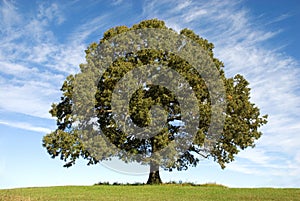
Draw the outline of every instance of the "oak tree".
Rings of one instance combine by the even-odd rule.
[[[130,27],[122,26],[115,27],[106,31],[99,43],[92,43],[86,50],[86,63],[80,65],[80,72],[74,75],[69,75],[64,82],[61,89],[63,93],[59,103],[54,103],[50,111],[51,115],[57,119],[57,129],[43,137],[43,144],[52,158],[58,157],[66,162],[64,166],[69,167],[75,164],[76,159],[81,157],[87,160],[89,165],[96,164],[102,161],[117,158],[126,162],[136,162],[150,166],[148,184],[162,183],[159,174],[159,167],[170,171],[174,169],[185,170],[190,166],[197,166],[202,158],[211,158],[225,168],[226,163],[232,162],[240,150],[255,146],[255,142],[262,134],[258,128],[267,123],[267,115],[261,116],[259,109],[250,100],[250,90],[248,81],[241,75],[225,78],[223,63],[213,56],[213,44],[195,34],[192,30],[184,29],[178,33],[167,27],[163,21],[155,19],[143,21]],[[188,41],[193,41],[189,44],[207,56],[196,57],[197,62],[201,59],[204,70],[199,73],[190,58],[195,57],[195,51],[182,50],[188,53],[179,55],[179,51],[187,46]],[[158,40],[161,46],[154,49],[149,47]],[[196,122],[196,126],[192,126],[191,130],[187,129],[190,120]],[[166,38],[169,32],[175,35],[173,39]],[[217,82],[223,83],[221,87],[216,85]],[[171,42],[177,47],[172,49]],[[222,106],[215,110],[217,104]],[[208,65],[207,58],[212,65]],[[179,94],[184,95],[180,99]],[[216,74],[210,73],[214,70]],[[222,89],[213,90],[218,87]],[[194,97],[190,96],[192,92]]]

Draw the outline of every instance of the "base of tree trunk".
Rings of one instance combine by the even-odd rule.
[[[162,181],[159,174],[159,171],[153,171],[155,172],[151,172],[149,173],[149,177],[147,183],[148,184],[162,184]]]

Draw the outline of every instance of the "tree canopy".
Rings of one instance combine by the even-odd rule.
[[[130,27],[122,26],[115,27],[106,31],[99,43],[92,43],[86,50],[86,63],[80,65],[80,72],[74,75],[69,75],[64,82],[61,89],[63,94],[59,103],[52,104],[51,115],[57,119],[57,129],[43,137],[43,144],[52,158],[58,157],[66,162],[64,166],[69,167],[75,164],[76,159],[81,157],[87,160],[89,165],[98,163],[115,157],[126,162],[136,162],[150,166],[149,178],[147,183],[162,183],[159,174],[159,167],[170,171],[174,169],[185,170],[190,166],[197,166],[201,158],[211,158],[225,168],[226,163],[232,162],[240,150],[255,146],[255,142],[262,134],[258,128],[267,123],[267,115],[261,116],[260,111],[250,100],[250,90],[248,81],[240,74],[230,78],[225,77],[224,64],[215,57],[213,51],[214,45],[196,34],[192,30],[184,29],[178,33],[166,27],[164,22],[156,19],[143,21]]]

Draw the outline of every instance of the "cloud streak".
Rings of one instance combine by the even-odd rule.
[[[50,133],[51,131],[51,129],[37,126],[32,125],[27,123],[21,122],[13,122],[1,121],[0,119],[0,124],[11,127],[22,129],[26,130],[31,131],[42,133]]]

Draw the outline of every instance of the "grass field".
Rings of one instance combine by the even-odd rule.
[[[38,188],[25,188],[5,190],[0,190],[0,200],[26,201],[41,200],[46,201],[50,200],[61,201],[66,201],[70,200],[74,201],[78,200],[86,200],[90,201],[94,200],[117,201],[154,200],[162,201],[169,200],[192,201],[206,200],[223,201],[221,200],[240,201],[244,200],[259,201],[264,200],[281,201],[294,200],[292,201],[300,200],[300,189],[284,189],[262,188],[229,188],[218,186],[195,186],[173,185],[155,185],[151,186],[147,185],[135,186],[115,185],[75,186],[48,187]]]

